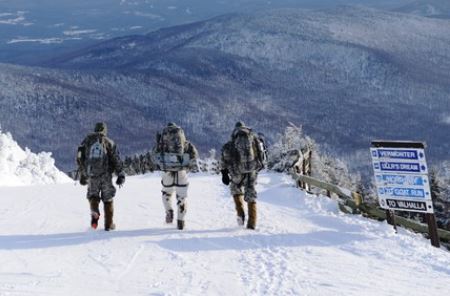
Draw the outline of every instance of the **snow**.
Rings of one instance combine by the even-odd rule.
[[[308,195],[293,186],[290,177],[281,174],[265,173],[259,177],[258,226],[256,231],[242,229],[236,225],[233,203],[228,191],[217,175],[199,174],[191,175],[185,231],[177,231],[174,225],[165,225],[158,173],[143,176],[129,177],[124,187],[119,190],[115,202],[116,231],[88,230],[89,214],[84,187],[72,184],[57,184],[21,187],[0,187],[0,295],[275,295],[446,295],[450,289],[450,252],[434,248],[420,235],[403,230],[397,234],[385,223],[340,213],[335,202],[327,198]]]
[[[33,42],[43,44],[58,44],[63,43],[63,42],[68,39],[60,38],[35,38],[29,38],[20,37],[12,39],[8,41],[7,40],[7,44],[11,44],[29,42]]]
[[[28,12],[22,11],[18,11],[15,13],[0,13],[0,25],[14,25],[25,24],[25,19],[26,21],[25,14]]]
[[[89,34],[97,32],[97,30],[95,29],[86,29],[84,30],[67,30],[63,31],[63,34],[67,36],[77,36],[82,35]]]
[[[15,186],[26,185],[45,184],[69,182],[70,180],[66,175],[58,170],[55,166],[55,162],[50,153],[43,152],[38,154],[34,154],[28,149],[23,150],[13,139],[11,135],[2,133],[0,129],[0,186]]]

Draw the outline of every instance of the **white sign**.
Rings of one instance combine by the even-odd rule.
[[[428,167],[426,162],[425,153],[423,148],[408,148],[416,145],[408,143],[402,143],[405,147],[399,147],[399,142],[377,142],[372,144],[376,146],[371,149],[372,163],[375,175],[375,179],[380,206],[385,209],[429,213],[433,213],[433,208],[431,198],[431,193],[428,176]]]

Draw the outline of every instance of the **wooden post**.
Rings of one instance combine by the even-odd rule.
[[[397,227],[395,221],[395,214],[394,212],[390,210],[386,210],[386,219],[388,224],[393,226],[394,229],[397,234]]]
[[[352,192],[353,201],[355,202],[356,207],[360,207],[360,206],[362,203],[362,198],[361,194],[360,194],[357,192]]]
[[[428,226],[429,233],[429,237],[431,241],[431,245],[438,248],[440,247],[440,242],[438,233],[436,220],[435,215],[436,214],[427,213],[426,215],[426,219]]]

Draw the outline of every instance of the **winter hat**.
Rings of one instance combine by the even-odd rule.
[[[238,121],[235,125],[236,128],[243,127],[245,126],[244,122],[242,121]]]
[[[107,128],[106,123],[102,122],[97,122],[95,126],[95,130],[93,131],[106,135],[107,131]]]

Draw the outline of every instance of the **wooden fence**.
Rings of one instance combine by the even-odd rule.
[[[428,225],[395,214],[380,208],[376,205],[365,203],[363,196],[359,193],[340,187],[336,185],[324,182],[315,178],[311,177],[312,169],[312,149],[303,149],[303,158],[301,158],[297,161],[290,170],[290,172],[298,187],[310,192],[312,187],[315,187],[323,190],[325,194],[330,198],[334,193],[337,198],[340,210],[349,214],[360,214],[366,217],[380,221],[386,220],[395,227],[400,226],[429,236],[434,246],[439,246],[439,241],[447,244],[447,248],[450,249],[450,232],[442,229],[437,229],[437,237],[430,232],[430,225],[435,225],[434,215],[427,214],[427,219]]]

